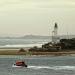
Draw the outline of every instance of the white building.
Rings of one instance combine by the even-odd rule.
[[[53,43],[57,43],[59,39],[58,34],[58,27],[57,23],[55,23],[54,28],[54,30],[52,32],[52,41]]]

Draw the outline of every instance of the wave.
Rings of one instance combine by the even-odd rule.
[[[75,66],[28,66],[27,68],[36,70],[41,69],[46,69],[59,70],[75,70]],[[18,66],[11,66],[14,67],[20,67]]]
[[[22,44],[18,45],[8,45],[0,46],[0,48],[14,48],[25,47],[33,47],[34,46],[41,47],[42,44]]]

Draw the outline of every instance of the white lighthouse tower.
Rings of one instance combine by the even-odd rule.
[[[58,41],[58,27],[57,23],[55,23],[54,28],[54,30],[52,32],[52,41],[53,43],[57,43]]]

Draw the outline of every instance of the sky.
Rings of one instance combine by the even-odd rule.
[[[67,35],[68,32],[68,35],[75,35],[75,0],[0,0],[0,36],[16,36],[31,35],[46,35],[51,36],[52,34],[53,28],[56,21],[58,25],[58,35]]]

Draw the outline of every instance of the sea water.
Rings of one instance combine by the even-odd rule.
[[[51,39],[17,39],[13,38],[11,39],[3,38],[1,39],[0,37],[0,48],[20,48],[24,47],[22,48],[27,47],[31,47],[36,46],[41,47],[41,45],[51,41]]]
[[[5,55],[0,55],[0,75],[75,75],[75,57],[73,56],[58,56],[54,57],[53,55],[53,57],[49,56],[14,56],[10,55],[12,56],[8,55],[7,56]],[[19,60],[21,60],[25,61],[28,66],[27,68],[25,67],[17,67],[12,65],[17,61]]]
[[[75,75],[75,57],[73,56],[59,56],[55,57],[49,56],[15,56],[9,55],[11,56],[7,55],[8,56],[4,55],[0,55],[0,75]],[[16,48],[29,47],[38,46],[40,47],[41,45],[50,41],[50,39],[0,39],[0,47],[2,51],[2,48]],[[17,67],[12,64],[15,64],[16,60],[17,62],[18,60],[22,60],[26,62],[28,66],[27,68],[23,67]]]

